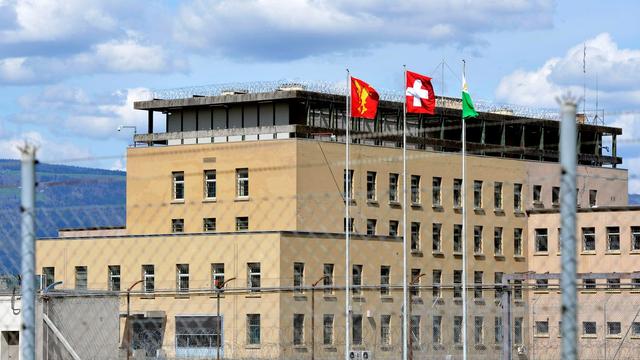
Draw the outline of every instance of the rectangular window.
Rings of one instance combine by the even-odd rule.
[[[173,172],[172,175],[172,190],[173,200],[184,200],[185,196],[184,172]]]
[[[502,294],[502,286],[503,272],[495,272],[494,275],[494,289],[495,297],[496,299],[500,299]]]
[[[502,343],[503,333],[502,321],[502,317],[497,315],[494,319],[494,341],[497,345]]]
[[[582,230],[582,235],[583,243],[582,250],[586,252],[592,251],[590,252],[592,252],[596,250],[595,248],[596,244],[595,233],[595,228],[593,227],[583,227]]]
[[[420,295],[421,272],[421,270],[416,268],[412,268],[414,269],[411,269],[411,281],[409,285],[410,285],[410,296],[413,297],[419,297]]]
[[[621,323],[619,322],[607,322],[607,335],[612,336],[620,336],[621,334]]]
[[[632,226],[631,229],[631,249],[635,251],[636,251],[640,250],[640,226]]]
[[[240,168],[236,170],[236,196],[239,198],[245,198],[249,196],[249,173],[247,168]]]
[[[522,280],[514,280],[513,294],[515,294],[513,296],[515,300],[522,300],[523,295],[522,290]]]
[[[212,288],[218,288],[222,286],[225,280],[224,271],[224,263],[214,263],[211,265],[212,283]]]
[[[438,269],[433,269],[432,272],[432,296],[437,299],[441,297],[441,291],[442,275],[442,271]]]
[[[546,291],[548,288],[548,279],[536,279],[536,283],[535,288],[538,290]]]
[[[333,292],[334,274],[334,264],[325,263],[323,267],[323,274],[324,278],[323,283],[324,287],[324,293],[327,294],[332,294]]]
[[[596,207],[597,205],[597,190],[593,189],[589,190],[589,206],[592,207]]]
[[[304,263],[300,262],[295,262],[293,268],[293,286],[295,291],[302,292],[302,288],[304,285]]]
[[[385,346],[389,346],[391,343],[391,329],[390,325],[391,317],[390,315],[381,315],[380,320],[380,329],[381,341],[381,345]]]
[[[481,209],[483,204],[482,201],[482,188],[483,182],[478,180],[474,180],[473,188],[474,190],[474,209]]]
[[[355,345],[362,345],[363,326],[362,321],[362,315],[358,314],[353,314],[352,317],[352,344]]]
[[[354,170],[350,169],[347,174],[346,168],[343,172],[343,194],[345,201],[348,197],[351,200],[353,200],[353,180]]]
[[[562,241],[561,232],[561,228],[557,228],[557,250],[558,254],[560,254],[562,249]]]
[[[461,208],[462,206],[462,199],[461,201],[462,193],[461,195],[462,189],[462,179],[454,179],[453,186],[453,204],[454,208]]]
[[[442,224],[438,223],[433,223],[432,226],[432,251],[435,252],[440,252],[441,250],[441,241],[442,233],[441,235]]]
[[[432,321],[432,335],[433,344],[442,344],[442,316],[434,315]]]
[[[75,289],[80,290],[86,290],[87,288],[87,266],[76,266],[75,269]]]
[[[503,228],[501,227],[494,227],[494,254],[498,256],[504,255],[503,254]]]
[[[108,268],[108,289],[111,291],[120,291],[121,287],[121,270],[120,265],[109,265]]]
[[[177,288],[178,292],[189,292],[189,264],[176,264],[176,280]]]
[[[258,262],[251,262],[247,264],[247,283],[249,288],[254,292],[260,291],[261,283],[261,264]]]
[[[454,285],[453,290],[453,294],[454,298],[461,298],[462,296],[462,271],[460,270],[454,270],[453,275],[453,281]]]
[[[394,220],[390,220],[389,223],[389,236],[394,237],[398,236],[398,225],[399,225],[398,221]]]
[[[181,353],[205,351],[213,348],[219,343],[221,334],[221,323],[218,317],[214,316],[175,316],[175,338],[176,350]]]
[[[453,323],[453,343],[457,345],[462,343],[462,326],[463,320],[462,316],[454,316]]]
[[[538,205],[542,204],[541,196],[542,192],[542,186],[540,185],[533,185],[533,203],[534,205]]]
[[[475,316],[474,319],[474,344],[477,345],[482,345],[484,342],[484,328],[483,330],[484,322],[484,318],[481,316]]]
[[[454,224],[453,231],[453,253],[458,254],[462,252],[462,225],[460,224]]]
[[[171,222],[172,229],[172,233],[183,233],[184,231],[184,219],[172,219]]]
[[[635,278],[631,278],[631,283],[633,288],[636,289],[640,289],[640,278],[639,278],[633,277]]]
[[[248,231],[249,229],[249,218],[245,216],[241,217],[236,217],[236,231]]]
[[[477,299],[481,299],[483,296],[483,271],[474,271],[474,298]]]
[[[413,346],[418,347],[420,343],[420,324],[421,316],[419,315],[413,315],[411,316],[410,317],[410,334]]]
[[[560,203],[560,187],[556,186],[553,186],[552,189],[552,206],[555,207],[559,207]]]
[[[204,181],[205,179],[204,188],[204,194],[206,199],[215,199],[217,194],[216,170],[204,170]]]
[[[483,227],[479,225],[475,225],[477,226],[474,226],[474,253],[477,254],[482,254],[483,250]]]
[[[502,210],[503,206],[502,196],[502,192],[503,186],[502,182],[495,182],[494,185],[494,209],[497,210]]]
[[[294,314],[293,319],[293,345],[302,345],[304,342],[304,314]]]
[[[53,267],[42,267],[42,272],[44,279],[43,289],[55,283],[55,268]]]
[[[372,236],[376,235],[377,220],[375,219],[367,219],[367,235]]]
[[[535,335],[538,336],[548,336],[549,334],[549,322],[547,321],[535,321]]]
[[[332,314],[324,314],[323,317],[323,345],[332,345],[334,341],[334,315]]]
[[[523,322],[524,318],[522,317],[515,317],[514,320],[514,343],[518,345],[523,344]]]
[[[608,289],[619,289],[620,287],[620,278],[609,278],[608,277],[607,282]]]
[[[523,230],[520,228],[514,228],[514,256],[522,256],[523,254],[523,247],[522,236]]]
[[[368,172],[367,173],[367,200],[370,201],[376,201],[377,199],[377,176],[376,172],[372,172],[370,171]]]
[[[615,252],[620,251],[620,231],[619,227],[608,227],[606,228],[607,234],[607,251],[613,251]]]
[[[398,185],[399,175],[396,173],[390,173],[389,176],[389,202],[392,203],[397,203],[398,201]]]
[[[437,207],[441,206],[441,185],[442,179],[439,177],[433,177],[432,182],[432,206]]]
[[[410,181],[411,199],[411,204],[420,204],[421,200],[421,196],[420,183],[421,177],[418,175],[411,175]]]
[[[206,232],[212,232],[216,231],[216,218],[203,218],[203,231]]]
[[[640,337],[640,322],[633,322],[631,328],[632,336],[635,337]]]
[[[583,335],[597,335],[597,326],[596,322],[592,321],[584,321],[582,322],[583,326]]]
[[[411,235],[410,239],[411,243],[410,242],[411,249],[412,251],[416,251],[420,250],[420,223],[418,222],[411,222]]]
[[[382,265],[380,268],[380,283],[381,285],[380,292],[382,296],[385,296],[389,294],[390,276],[390,266]]]
[[[261,341],[261,333],[260,314],[247,314],[247,345],[259,345]]]
[[[353,233],[354,231],[354,218],[349,218],[349,222],[348,227],[349,233]],[[347,230],[347,223],[346,218],[343,218],[343,230],[346,234]]]
[[[522,184],[514,184],[514,211],[517,212],[521,212],[522,210]]]
[[[584,278],[583,281],[583,288],[589,290],[597,289],[596,288],[596,279],[590,278]]]
[[[155,288],[155,272],[154,265],[142,265],[142,267],[143,291],[149,293],[154,292]]]
[[[361,292],[362,281],[362,277],[363,265],[358,264],[354,264],[352,268],[352,280],[353,294],[358,296]]]
[[[548,252],[548,230],[545,228],[537,228],[539,229],[535,229],[535,251],[538,253],[544,253]]]

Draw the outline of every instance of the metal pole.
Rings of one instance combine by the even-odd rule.
[[[407,147],[406,136],[406,96],[403,96],[403,151],[402,155],[403,163],[403,202],[402,206],[403,212],[403,289],[403,308],[405,311],[405,315],[403,318],[403,340],[403,359],[408,360],[408,343],[410,340],[410,335],[408,332],[408,327],[409,321],[408,316],[408,293],[407,278],[408,274],[407,270],[408,266],[407,253],[407,170],[406,151]],[[403,65],[403,69],[404,75],[403,82],[406,83],[406,65]]]
[[[130,358],[131,348],[131,329],[132,325],[131,323],[127,324],[129,325],[127,329],[127,360],[131,359]],[[126,322],[130,322],[130,289],[128,289],[127,292],[127,313]]]
[[[502,284],[501,302],[502,312],[502,360],[511,360],[512,351],[511,328],[511,290],[508,284],[508,280],[503,277]]]
[[[35,168],[36,161],[35,158],[36,148],[27,144],[21,150],[21,222],[22,226],[21,233],[22,237],[21,258],[21,272],[22,320],[20,346],[20,358],[23,360],[35,360],[35,307],[36,303],[35,254]]]
[[[467,249],[466,245],[467,241],[467,226],[466,221],[467,217],[466,186],[467,188],[466,177],[466,125],[464,117],[461,114],[462,122],[462,187],[461,191],[462,201],[462,286],[463,290],[462,294],[463,312],[462,316],[463,356],[463,360],[467,360],[468,345],[467,342]],[[465,73],[465,62],[463,59],[463,77]]]
[[[218,324],[221,324],[220,317],[220,290],[218,287],[217,292],[217,305],[216,318],[218,322]],[[216,343],[217,346],[216,359],[220,360],[220,354],[221,340],[220,338],[221,334],[220,328]]]
[[[576,100],[566,95],[562,100],[561,112],[560,152],[561,174],[561,192],[562,200],[560,212],[561,216],[561,248],[561,280],[560,284],[562,291],[562,359],[573,360],[577,358],[576,340],[577,300],[576,277],[576,201],[576,162],[577,158],[576,149]]]
[[[350,131],[350,123],[351,119],[350,108],[351,78],[348,68],[347,70],[347,85],[346,108],[346,112],[345,117],[346,121],[345,158],[345,182],[344,186],[345,198],[345,268],[345,353],[344,355],[346,360],[349,360],[350,340],[350,336],[349,332],[350,328],[350,317],[351,313],[350,300],[350,220],[350,214],[349,210],[350,204],[350,193],[349,185],[350,181],[349,170],[349,153]]]
[[[312,286],[311,293],[311,360],[315,360],[315,306],[315,286]]]

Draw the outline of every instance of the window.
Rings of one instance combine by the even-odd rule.
[[[503,336],[502,317],[497,315],[494,319],[494,340],[495,344],[501,344],[502,342]]]
[[[462,204],[461,196],[462,186],[462,179],[454,179],[453,186],[453,204],[454,208],[461,208]]]
[[[640,337],[640,322],[633,322],[631,328],[632,332],[632,336],[635,337]]]
[[[354,229],[354,218],[349,218],[349,228],[348,226],[349,233],[353,233]],[[347,223],[346,218],[344,218],[343,223],[343,230],[346,234],[347,230]]]
[[[535,288],[538,290],[546,291],[548,288],[548,279],[536,279],[536,283]]]
[[[172,175],[172,182],[173,180],[172,188],[173,200],[184,200],[185,195],[184,190],[185,190],[184,183],[184,172],[173,172]]]
[[[453,252],[456,253],[461,253],[462,251],[462,225],[460,224],[454,224],[453,233]]]
[[[206,232],[212,232],[216,231],[216,218],[203,218],[203,231]]]
[[[591,227],[583,227],[582,229],[582,233],[583,245],[582,250],[586,252],[589,251],[595,251],[595,228]]]
[[[514,256],[522,256],[523,254],[522,231],[523,232],[521,228],[514,228]]]
[[[541,198],[542,190],[542,186],[540,185],[533,185],[533,203],[534,205],[538,205],[542,204]]]
[[[514,280],[513,294],[515,294],[513,296],[515,300],[522,300],[522,294],[523,296],[522,289],[522,280]]]
[[[155,272],[154,265],[142,265],[143,290],[148,293],[153,292],[154,292],[155,288]]]
[[[432,226],[432,251],[435,252],[440,252],[441,250],[441,232],[442,224],[437,223],[433,223]]]
[[[362,281],[362,277],[363,265],[355,264],[354,264],[352,268],[352,280],[353,294],[355,295],[359,295],[361,291]]]
[[[549,322],[547,321],[535,321],[535,335],[538,336],[548,336],[549,334]]]
[[[222,343],[219,337],[221,336],[221,323],[218,317],[214,316],[175,316],[175,334],[176,352],[184,354],[194,352],[208,352],[216,348],[217,345]]]
[[[558,228],[557,231],[557,250],[558,254],[560,254],[562,249],[562,243],[561,228]]]
[[[109,265],[108,268],[108,289],[111,291],[120,291],[121,287],[121,269],[119,265]]]
[[[484,332],[483,328],[484,322],[484,318],[481,316],[475,316],[474,319],[474,344],[477,345],[482,345],[484,342]]]
[[[596,279],[590,278],[583,278],[583,288],[589,290],[597,289],[596,288]]]
[[[390,173],[389,176],[389,202],[392,203],[397,203],[398,201],[398,185],[399,175],[396,173]]]
[[[419,315],[413,315],[411,316],[410,317],[410,334],[412,343],[414,347],[415,347],[419,346],[420,342],[420,324],[421,316]]]
[[[597,335],[597,327],[596,322],[592,321],[583,321],[582,323],[583,331],[583,335]]]
[[[632,278],[631,279],[632,287],[637,290],[638,289],[640,289],[640,278],[634,278],[636,277]]]
[[[474,253],[477,254],[482,254],[483,248],[482,243],[482,239],[483,227],[479,225],[475,225],[477,226],[474,226]]]
[[[462,294],[462,271],[460,270],[454,270],[453,275],[453,281],[454,285],[453,290],[453,294],[454,298],[461,298]]]
[[[621,323],[619,322],[607,322],[607,335],[612,336],[620,336],[621,334]]]
[[[293,286],[295,291],[302,292],[302,288],[304,284],[304,263],[300,262],[295,262],[293,268]]]
[[[389,236],[394,237],[398,236],[398,224],[399,224],[397,220],[390,220],[389,223]]]
[[[432,335],[433,344],[442,344],[442,316],[434,315],[432,321]]]
[[[346,170],[344,170],[343,175],[343,194],[345,201],[348,197],[348,199],[353,200],[353,178],[354,170],[349,169],[348,173],[348,175]]]
[[[377,199],[377,182],[376,180],[377,176],[376,172],[367,172],[367,200],[370,201],[376,201]]]
[[[361,345],[362,343],[363,328],[362,319],[362,315],[358,314],[353,314],[352,317],[352,344],[355,345]]]
[[[503,245],[502,247],[503,240],[502,242],[503,234],[503,228],[501,227],[495,227],[494,230],[494,254],[498,256],[499,256],[503,255]]]
[[[293,345],[302,345],[304,342],[304,314],[294,314],[293,319]]]
[[[502,294],[502,286],[503,272],[495,272],[494,275],[494,284],[495,286],[494,291],[495,297],[496,299],[500,299]]]
[[[462,326],[463,320],[462,316],[454,316],[453,323],[453,340],[454,344],[461,344],[462,342]]]
[[[544,253],[548,252],[548,230],[545,228],[537,228],[539,229],[535,229],[535,251],[539,253]]]
[[[483,296],[483,271],[474,271],[474,298],[477,299],[481,299]]]
[[[416,268],[412,268],[414,269],[411,269],[411,280],[409,286],[410,284],[410,296],[413,297],[419,297],[420,295],[420,286],[422,274],[421,275],[421,270]]]
[[[597,190],[593,189],[589,190],[589,206],[592,207],[596,207],[597,205]]]
[[[177,288],[178,292],[188,292],[189,290],[189,265],[187,264],[177,264],[176,266],[177,280]]]
[[[501,210],[503,207],[502,194],[502,190],[503,186],[502,182],[495,182],[494,185],[494,209],[497,210]]]
[[[380,269],[380,284],[381,286],[380,291],[381,295],[385,296],[389,294],[390,274],[390,266],[382,265]]]
[[[433,177],[432,182],[432,206],[437,207],[441,206],[441,185],[442,179],[439,177]]]
[[[620,287],[620,278],[609,278],[608,277],[607,282],[608,289],[619,289]]]
[[[411,204],[420,204],[421,200],[420,193],[421,195],[420,184],[420,179],[421,179],[419,175],[411,175],[410,183],[411,197]]]
[[[555,207],[559,207],[560,201],[560,187],[556,186],[553,186],[552,189],[552,206]]]
[[[631,229],[631,250],[636,251],[640,250],[640,227],[638,226],[632,226]]]
[[[442,271],[438,269],[433,269],[432,272],[432,296],[435,298],[440,298],[441,294],[441,288],[440,290],[442,279]]]
[[[249,173],[247,168],[236,169],[236,196],[239,198],[245,198],[249,196]]]
[[[247,344],[252,345],[259,345],[261,340],[260,316],[260,314],[247,314]]]
[[[332,314],[324,314],[323,317],[323,345],[332,345],[334,341],[334,315]]]
[[[53,267],[44,267],[42,268],[42,272],[44,279],[43,289],[55,283],[55,268]]]
[[[514,212],[518,212],[522,211],[522,184],[514,184]]]
[[[410,246],[412,251],[416,251],[420,250],[420,223],[418,222],[412,222],[411,225],[411,236],[410,240],[411,240]]]
[[[172,233],[180,233],[184,232],[184,219],[172,219],[171,221],[172,229]]]
[[[376,231],[377,221],[376,219],[367,219],[367,235],[372,236],[376,235]]]
[[[474,180],[473,188],[474,190],[474,208],[477,209],[481,209],[482,207],[482,188],[483,182],[478,180]]]
[[[324,293],[327,294],[332,294],[333,292],[333,282],[334,264],[325,263],[323,267],[323,274],[324,278],[323,283],[324,287]]]
[[[245,216],[243,217],[236,217],[236,231],[248,231],[249,229],[249,218]]]
[[[515,317],[514,320],[514,343],[517,344],[523,344],[523,317]]]
[[[224,271],[224,263],[214,263],[211,265],[212,281],[212,288],[214,288],[221,287],[225,280]]]
[[[608,227],[606,228],[607,234],[607,251],[620,251],[620,232],[619,227]]]
[[[216,170],[204,170],[204,181],[205,179],[204,188],[204,194],[206,199],[216,199],[216,193],[217,189],[216,185]]]
[[[390,326],[391,316],[389,315],[381,315],[380,320],[380,325],[381,345],[385,346],[389,346],[391,343],[391,330]]]
[[[249,288],[254,292],[260,291],[261,283],[261,267],[260,263],[256,262],[247,263],[247,283]]]
[[[87,288],[87,266],[76,266],[75,269],[75,288],[78,290],[86,290]]]

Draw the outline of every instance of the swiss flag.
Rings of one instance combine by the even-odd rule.
[[[409,71],[406,71],[406,112],[409,113],[434,114],[436,105],[435,96],[431,82],[431,78],[420,74]]]

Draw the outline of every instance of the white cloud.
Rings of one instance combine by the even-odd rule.
[[[23,146],[27,143],[37,146],[37,151],[36,155],[39,160],[46,162],[60,162],[61,160],[70,159],[87,158],[91,155],[90,151],[67,142],[54,141],[44,137],[40,132],[30,131],[5,139],[0,139],[0,158],[9,159],[16,159],[20,158],[20,152],[19,148]]]
[[[633,194],[640,194],[640,177],[638,173],[632,170],[636,169],[640,169],[640,157],[633,158],[625,158],[623,161],[623,165],[628,168],[630,173],[629,176],[628,193]]]

